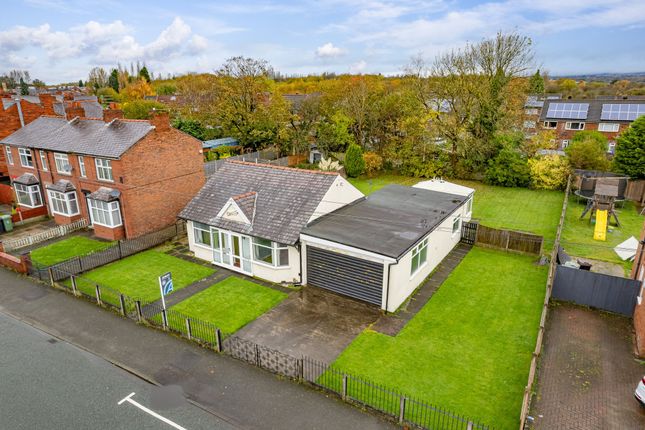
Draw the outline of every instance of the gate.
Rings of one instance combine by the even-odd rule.
[[[462,229],[461,242],[471,245],[475,244],[477,237],[478,223],[473,221],[468,222],[462,222]]]

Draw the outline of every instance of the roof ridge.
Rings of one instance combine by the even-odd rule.
[[[247,197],[250,197],[254,195],[258,195],[256,191],[251,191],[231,197],[235,200],[242,199],[243,199]]]
[[[339,176],[339,172],[329,172],[317,170],[313,170],[282,166],[277,166],[269,164],[263,163],[256,163],[244,161],[234,160],[226,160],[227,163],[232,163],[236,164],[263,167],[279,170],[296,171],[306,173],[335,176]]]

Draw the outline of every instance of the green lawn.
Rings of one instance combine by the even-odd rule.
[[[513,429],[518,427],[520,410],[532,354],[535,344],[544,296],[547,268],[535,266],[532,258],[488,249],[475,246],[425,306],[395,338],[369,330],[363,331],[336,360],[335,365],[342,370],[403,392],[415,397],[481,421],[496,428]]]
[[[632,262],[623,262],[613,250],[615,246],[632,236],[639,238],[645,220],[645,216],[640,216],[634,203],[629,201],[625,202],[623,208],[615,208],[622,227],[617,227],[614,223],[613,218],[608,230],[606,241],[598,241],[593,239],[594,224],[589,223],[589,213],[583,220],[579,219],[585,207],[584,202],[578,204],[576,196],[570,196],[564,227],[562,234],[562,245],[569,254],[579,257],[583,257],[622,264],[627,274],[631,268]]]
[[[94,288],[93,283],[97,283],[101,286],[105,286],[122,293],[134,299],[139,299],[145,302],[150,302],[160,298],[158,276],[168,272],[172,272],[174,292],[190,284],[206,277],[214,273],[214,269],[180,259],[155,250],[148,250],[101,267],[81,275],[77,283],[78,288],[88,294],[94,295]],[[118,297],[105,290],[103,294],[103,299],[114,304],[118,304]]]
[[[226,333],[234,333],[242,327],[255,319],[275,306],[287,297],[287,294],[255,283],[250,281],[232,276],[181,302],[171,308],[191,317],[212,323]]]
[[[473,207],[473,218],[478,219],[484,225],[495,228],[503,228],[531,232],[552,240],[555,236],[563,202],[564,193],[559,191],[540,191],[523,188],[509,188],[493,186],[474,181],[449,180],[476,189]],[[373,178],[348,178],[351,183],[364,193],[368,194],[392,183],[410,186],[426,179],[420,178],[413,178],[391,174],[384,174]]]
[[[105,249],[113,245],[113,242],[108,242],[95,240],[82,236],[74,236],[31,251],[31,255],[32,261],[44,266],[49,266],[78,256],[82,256]]]

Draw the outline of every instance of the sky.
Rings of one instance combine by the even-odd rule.
[[[431,61],[436,55],[494,35],[497,31],[517,31],[532,38],[536,67],[555,75],[588,73],[645,71],[645,0],[513,0],[503,1],[399,0],[395,1],[349,0],[288,1],[284,0],[219,1],[55,0],[2,0],[2,19],[0,25],[0,74],[13,69],[28,69],[32,77],[50,83],[71,82],[86,78],[93,66],[108,68],[143,61],[155,75],[214,71],[229,57],[240,55],[268,60],[274,68],[284,74],[357,73],[381,73],[389,75],[400,73],[413,56],[421,55]]]

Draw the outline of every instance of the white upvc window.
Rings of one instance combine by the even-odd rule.
[[[538,113],[539,113],[537,108],[526,108],[525,110],[525,114],[528,115],[538,115]]]
[[[602,132],[618,132],[619,130],[620,125],[617,123],[599,123],[598,130]]]
[[[11,147],[7,145],[5,148],[7,162],[9,165],[13,165],[14,163]]]
[[[453,236],[461,230],[461,215],[457,215],[453,220],[452,230],[452,234]]]
[[[109,202],[99,201],[101,200],[88,199],[91,219],[93,224],[99,225],[112,228],[117,227],[122,225],[122,219],[120,211],[120,206],[118,201]]]
[[[22,184],[14,183],[14,187],[16,194],[17,200],[20,205],[32,208],[39,207],[43,206],[43,204],[39,185],[26,185]]]
[[[23,167],[32,168],[34,167],[34,165],[32,153],[30,149],[26,148],[19,148],[18,150],[21,164]]]
[[[210,227],[208,225],[196,222],[193,222],[193,229],[194,239],[196,244],[210,248],[212,248],[212,243],[213,241],[211,236]],[[219,241],[217,244],[219,248]]]
[[[86,177],[86,170],[84,161],[84,157],[79,155],[78,158],[79,168],[79,172],[81,177]]]
[[[275,267],[285,267],[289,265],[289,253],[288,246],[283,244],[260,238],[253,238],[253,258],[255,262],[269,265]]]
[[[95,158],[95,162],[97,174],[97,178],[100,180],[113,182],[113,177],[112,173],[111,160],[105,159]]]
[[[543,126],[546,129],[553,129],[557,128],[557,121],[544,121]]]
[[[56,168],[57,172],[61,174],[67,175],[71,175],[72,167],[69,162],[69,158],[67,154],[61,153],[55,153],[54,155]]]
[[[74,191],[63,193],[52,190],[48,190],[51,209],[53,213],[65,216],[72,216],[80,213],[76,194]]]
[[[40,149],[39,153],[41,164],[42,170],[47,171],[48,171],[48,166],[47,157],[45,151],[41,150]]]
[[[466,214],[471,214],[472,212],[473,201],[473,197],[472,196],[467,200],[466,205]]]
[[[413,248],[412,255],[410,275],[412,277],[426,264],[427,260],[427,254],[428,240],[427,238]]]
[[[562,148],[563,150],[567,148],[569,146],[570,142],[570,140],[565,140],[567,139],[563,140],[562,141]]]
[[[565,127],[566,130],[584,130],[585,127],[585,123],[583,122],[566,122]]]
[[[608,143],[608,153],[613,154],[615,153],[616,142],[615,141],[611,141],[609,142]]]

